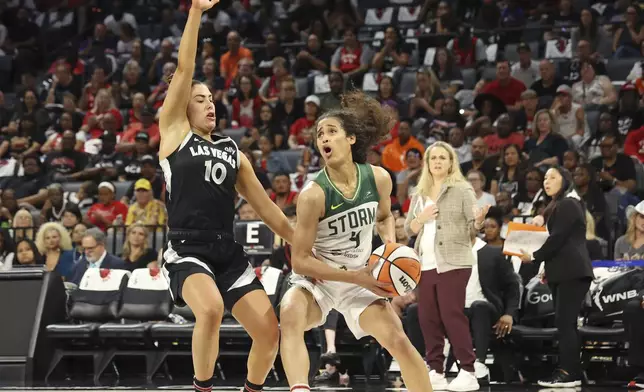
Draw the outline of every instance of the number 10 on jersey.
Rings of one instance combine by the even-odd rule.
[[[220,162],[215,163],[211,160],[204,161],[205,169],[205,173],[204,178],[206,182],[213,182],[218,185],[221,185],[225,179],[227,174],[227,170],[224,164]]]

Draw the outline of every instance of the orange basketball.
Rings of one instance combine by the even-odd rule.
[[[419,257],[413,249],[407,246],[395,243],[390,243],[381,246],[374,251],[369,259],[369,266],[376,265],[373,269],[373,276],[381,282],[388,283],[392,285],[389,292],[395,296],[404,295],[415,289],[421,277],[421,265]]]

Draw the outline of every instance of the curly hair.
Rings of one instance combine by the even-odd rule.
[[[45,242],[45,237],[47,233],[52,230],[58,232],[60,239],[59,246],[62,251],[72,250],[72,243],[70,235],[65,227],[61,224],[57,222],[49,222],[42,225],[39,229],[37,233],[35,242],[39,252],[43,255],[47,253],[47,250]]]
[[[385,138],[389,133],[394,120],[393,114],[390,108],[386,107],[383,108],[377,100],[360,91],[356,90],[347,93],[343,95],[340,109],[331,110],[319,117],[316,126],[324,119],[333,118],[339,120],[347,136],[355,136],[356,140],[351,149],[353,161],[361,164],[366,162],[367,153],[368,149]]]

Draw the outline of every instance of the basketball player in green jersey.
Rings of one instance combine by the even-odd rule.
[[[376,280],[366,266],[372,250],[371,243],[374,226],[385,243],[395,242],[395,225],[390,209],[391,178],[385,170],[365,163],[367,150],[382,139],[390,130],[391,118],[375,100],[358,91],[344,95],[341,110],[328,112],[319,119],[316,126],[316,143],[326,166],[301,193],[297,203],[297,220],[291,258],[293,273],[290,287],[281,304],[281,358],[292,392],[308,392],[309,359],[304,340],[304,331],[323,324],[330,310],[335,309],[342,313],[348,326],[357,339],[370,334],[398,361],[407,387],[412,392],[432,392],[425,363],[405,334],[400,321],[385,298],[387,285]]]

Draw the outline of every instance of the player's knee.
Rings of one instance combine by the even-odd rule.
[[[204,304],[197,309],[193,310],[196,320],[199,321],[214,325],[219,325],[223,317],[224,312],[224,308],[223,304],[216,301],[212,301]]]
[[[301,331],[303,332],[306,327],[306,317],[302,317],[307,313],[305,307],[293,301],[286,300],[280,305],[280,328],[284,331]]]
[[[386,349],[391,352],[392,351],[397,351],[405,349],[409,345],[409,341],[407,336],[402,329],[397,329],[389,332],[381,339],[379,339],[379,343]]]

